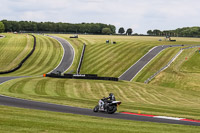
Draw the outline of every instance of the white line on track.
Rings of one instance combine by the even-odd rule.
[[[54,38],[50,36],[46,35],[47,36],[57,41],[58,43],[59,41],[59,43],[62,47],[64,52],[61,60],[57,67],[52,70],[53,71],[47,72],[50,73],[52,72],[59,67],[63,60],[65,54],[65,50],[61,42]],[[74,53],[73,57],[73,61],[72,62],[68,68],[62,72],[62,74],[70,68],[74,62],[75,55],[75,51],[73,46],[65,39],[64,40],[70,44],[73,49],[73,53]],[[61,39],[63,39],[62,37]],[[56,35],[56,37],[57,37],[57,36]]]
[[[186,119],[184,118],[179,118],[173,117],[161,116],[154,116],[154,118],[169,119],[172,120],[177,120]]]

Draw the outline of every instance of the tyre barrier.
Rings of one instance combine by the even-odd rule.
[[[35,50],[36,44],[36,37],[33,35],[32,35],[34,39],[34,43],[33,48],[29,54],[19,63],[16,67],[10,70],[6,71],[4,71],[0,72],[0,74],[5,74],[13,72],[19,69],[20,67],[21,69],[21,67],[26,60],[32,55]]]
[[[49,73],[51,74],[44,74],[43,77],[47,77],[58,78],[63,78],[78,79],[84,79],[99,80],[104,80],[115,81],[119,81],[119,79],[114,77],[98,77],[98,75],[94,74],[67,74],[61,75],[53,73]]]

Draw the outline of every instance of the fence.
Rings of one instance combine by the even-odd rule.
[[[77,74],[81,73],[80,72],[80,71],[82,64],[85,51],[86,46],[87,45],[83,44],[82,54],[81,55],[79,63],[77,70]]]

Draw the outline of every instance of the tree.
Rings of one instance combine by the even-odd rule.
[[[4,32],[5,30],[4,24],[1,22],[0,23],[0,33]]]
[[[155,29],[154,31],[153,29],[153,33],[156,37],[157,36],[161,35],[161,31],[157,29]]]
[[[149,35],[153,35],[153,31],[152,30],[148,30],[147,33]]]
[[[104,34],[110,34],[115,33],[115,29],[116,29],[114,25],[110,25],[99,23],[81,23],[77,24],[67,23],[58,22],[60,23],[48,22],[41,22],[25,21],[11,21],[3,20],[0,22],[3,22],[5,28],[5,32],[12,32],[16,31],[27,32],[60,32],[77,33],[83,33],[98,34],[102,34],[103,27],[104,28],[108,28],[107,31],[105,29]]]
[[[108,34],[106,35],[112,34],[112,32],[110,28],[103,28],[102,30],[102,34]]]
[[[127,35],[131,35],[133,31],[130,27],[129,29],[127,29],[126,33]]]
[[[118,33],[123,34],[125,31],[123,27],[119,28],[119,29]]]

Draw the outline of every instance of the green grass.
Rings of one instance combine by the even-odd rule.
[[[199,85],[200,80],[199,79],[200,75],[199,70],[200,72],[200,64],[198,63],[199,57],[199,53],[196,52],[197,48],[193,48],[193,49],[184,50],[182,53],[170,67],[164,71],[159,74],[150,84],[155,85],[157,85],[167,87],[176,88],[184,90],[194,90],[199,92],[200,90],[200,83]],[[187,60],[185,59],[188,58]],[[198,100],[199,102],[199,99]]]
[[[140,58],[145,54],[153,47],[158,45],[177,44],[197,44],[200,39],[196,38],[192,39],[184,38],[173,38],[177,40],[178,41],[174,42],[165,41],[159,42],[158,40],[164,37],[142,37],[136,36],[138,37],[130,36],[119,36],[87,35],[79,35],[79,39],[70,39],[69,36],[71,35],[56,35],[67,39],[74,47],[77,55],[74,63],[70,70],[66,71],[69,72],[73,70],[75,72],[78,65],[78,63],[80,56],[82,48],[82,44],[84,43],[87,45],[83,62],[81,69],[81,73],[84,74],[97,74],[100,76],[109,76],[118,77],[132,65]],[[104,43],[106,40],[110,40],[115,41],[118,43],[114,45]]]
[[[33,45],[33,37],[29,35],[25,34],[3,34],[7,37],[0,39],[0,54],[1,52],[0,59],[0,71],[7,71],[12,69],[16,67],[28,54],[32,49]]]
[[[43,111],[26,109],[16,108],[12,107],[0,106],[0,131],[4,133],[19,132],[19,133],[26,132],[36,132],[47,133],[45,132],[52,133],[62,133],[66,132],[75,133],[79,132],[84,133],[88,132],[97,133],[101,132],[106,133],[114,132],[115,133],[152,133],[158,132],[161,133],[195,133],[200,132],[200,128],[195,126],[174,125],[170,124],[164,124],[144,122],[131,121],[125,120],[115,119],[111,119],[95,117],[78,115],[64,113],[60,113]]]
[[[54,39],[44,36],[39,35],[35,35],[37,40],[36,41],[36,48],[34,52],[30,57],[23,65],[20,69],[12,73],[8,74],[0,75],[3,76],[28,76],[41,75],[45,73],[47,73],[53,70],[60,62],[62,58],[63,52],[63,50],[60,44]]]
[[[199,65],[193,62],[198,60],[198,54],[195,53],[196,49],[191,49],[184,51],[174,63],[166,70],[160,74],[148,85],[136,82],[126,82],[122,81],[118,82],[86,80],[60,79],[38,77],[24,78],[12,80],[0,85],[0,94],[27,99],[74,106],[88,108],[92,109],[97,104],[99,99],[107,95],[112,91],[116,96],[117,100],[122,101],[122,105],[119,106],[118,111],[140,112],[148,114],[179,117],[183,118],[200,119],[200,104]],[[103,127],[103,132],[108,132],[108,129],[117,132],[185,132],[198,132],[200,128],[187,126],[150,123],[119,120],[108,119],[92,117],[58,113],[42,111],[19,109],[1,106],[0,114],[1,120],[5,124],[0,127],[3,131],[26,132],[88,132],[99,132],[99,129]],[[101,76],[111,76],[118,77],[149,50],[156,45],[171,44],[199,44],[200,38],[174,38],[178,42],[159,42],[160,37],[140,37],[118,36],[102,36],[80,35],[78,39],[70,39],[68,35],[56,35],[69,41],[74,47],[76,54],[73,65],[67,72],[77,73],[76,72],[82,48],[82,44],[86,43],[87,46],[82,68],[81,73],[97,74]],[[56,67],[62,58],[62,48],[56,40],[43,36],[37,36],[37,46],[36,50],[29,60],[25,63],[21,69],[11,74],[5,75],[6,76],[29,75],[40,75],[49,71]],[[160,53],[136,78],[137,81],[142,81],[162,66],[167,64],[171,57],[173,57],[179,50],[175,48],[171,48]],[[116,41],[117,45],[105,44],[106,40]],[[110,122],[115,124],[112,126],[109,125]],[[185,61],[186,56],[189,60]]]
[[[190,57],[188,61],[184,62],[181,68],[181,71],[192,73],[200,73],[200,55],[199,50],[196,50],[192,56]],[[196,47],[195,49],[197,49]]]
[[[198,90],[191,90],[175,89],[164,87],[155,86],[142,84],[143,83],[119,82],[104,81],[82,80],[62,79],[48,78],[44,78],[25,78],[12,80],[5,83],[0,86],[0,93],[6,95],[10,96],[47,102],[74,106],[88,108],[93,108],[97,104],[99,99],[107,95],[112,91],[116,96],[117,100],[123,101],[121,106],[120,106],[118,111],[138,112],[139,109],[143,113],[157,115],[172,116],[184,118],[200,119],[200,105],[199,98],[200,94]]]

